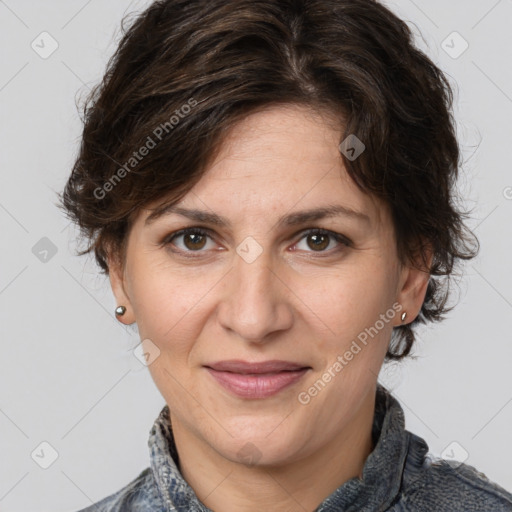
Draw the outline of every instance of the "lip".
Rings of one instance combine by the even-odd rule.
[[[290,362],[277,360],[251,363],[239,360],[232,360],[213,363],[205,366],[212,377],[227,390],[239,397],[255,399],[270,397],[299,381],[310,368],[304,365]]]
[[[248,362],[241,360],[226,360],[212,363],[205,365],[207,367],[217,371],[226,372],[230,372],[242,374],[259,374],[299,370],[305,368],[309,368],[307,365],[293,362],[278,360],[271,360],[259,362]]]

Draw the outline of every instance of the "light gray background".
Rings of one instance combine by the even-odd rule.
[[[121,16],[150,2],[121,0],[10,0],[0,1],[0,107],[1,239],[0,264],[1,351],[0,364],[0,511],[76,511],[123,487],[149,464],[147,441],[149,431],[164,402],[148,373],[131,352],[138,342],[137,333],[119,324],[112,315],[115,305],[107,280],[100,276],[91,258],[74,256],[76,232],[55,206],[55,192],[62,189],[77,151],[81,126],[75,106],[76,93],[86,93],[101,77],[108,57],[114,52]],[[511,0],[396,0],[387,4],[424,35],[417,42],[448,75],[455,88],[457,124],[466,162],[461,187],[474,214],[470,223],[483,244],[479,258],[468,265],[459,290],[460,304],[443,324],[421,331],[415,361],[389,367],[381,379],[393,389],[403,405],[408,429],[426,438],[433,453],[462,457],[507,489],[512,490],[510,431],[512,422],[511,338],[512,276],[510,271],[512,195],[512,175],[510,165],[512,99]],[[469,43],[469,48],[455,60],[444,51],[443,42],[455,30]],[[31,48],[32,40],[49,50],[50,40],[40,41],[45,30],[58,42],[58,49],[45,60]],[[46,470],[35,462],[48,462],[51,452],[44,440],[58,452],[58,459]],[[43,237],[50,239],[58,252],[45,254]],[[452,37],[445,43],[459,50],[461,41]]]

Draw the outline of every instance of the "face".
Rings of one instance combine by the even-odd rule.
[[[225,141],[221,152],[197,185],[176,205],[182,212],[172,211],[150,220],[151,207],[139,213],[129,234],[123,269],[111,268],[110,275],[117,302],[128,307],[123,322],[137,322],[141,340],[149,339],[160,352],[148,367],[156,384],[170,408],[172,422],[228,460],[240,461],[245,449],[260,464],[280,464],[300,459],[318,450],[347,431],[373,390],[394,326],[401,324],[400,313],[407,310],[410,322],[421,308],[427,282],[424,274],[399,266],[393,227],[387,206],[360,191],[348,176],[338,150],[341,134],[326,118],[297,106],[286,106],[255,113],[236,126]],[[294,366],[243,367],[215,365],[226,360],[249,363],[284,362]],[[312,210],[332,208],[332,215],[304,215]],[[203,211],[210,216],[194,217],[190,210]]]

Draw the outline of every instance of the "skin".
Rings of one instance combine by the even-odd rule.
[[[129,233],[125,258],[121,264],[110,261],[110,281],[118,304],[127,307],[122,323],[137,322],[142,341],[149,338],[161,352],[148,368],[171,412],[171,420],[183,476],[206,506],[215,511],[312,511],[343,482],[361,475],[364,462],[373,448],[371,434],[377,377],[389,343],[393,327],[401,324],[400,311],[407,311],[407,323],[416,318],[424,300],[429,274],[399,263],[394,232],[388,206],[359,190],[347,175],[338,149],[342,133],[327,118],[298,105],[272,107],[246,117],[225,139],[219,154],[199,183],[180,202],[178,206],[212,211],[229,219],[231,227],[213,226],[172,213],[144,225],[154,203],[139,212]],[[218,384],[202,365],[229,358],[256,361],[275,359],[298,362],[311,368],[300,381],[273,396],[259,400],[235,397]],[[377,322],[396,302],[403,308],[304,406],[297,396],[313,386],[349,348],[359,334]],[[283,215],[328,205],[342,205],[366,214],[369,221],[341,215],[294,226],[280,226],[277,221]],[[253,237],[263,252],[250,264],[235,251],[247,237]],[[321,228],[342,234],[352,242],[347,246],[331,237],[303,235],[308,228]],[[169,242],[172,234],[189,226],[212,230],[206,238],[182,235]],[[249,453],[249,462],[237,453],[242,449]]]

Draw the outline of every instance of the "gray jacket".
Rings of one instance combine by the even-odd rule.
[[[373,429],[374,449],[367,459],[363,469],[363,479],[354,478],[344,483],[322,502],[313,512],[512,512],[512,494],[492,482],[472,467],[458,462],[434,459],[428,455],[428,446],[424,440],[406,430],[403,411],[396,399],[382,387],[378,385]],[[180,473],[176,463],[178,457],[169,420],[169,409],[166,404],[153,425],[148,442],[151,466],[143,471],[129,484],[116,493],[79,512],[207,512],[211,510],[202,503]]]

